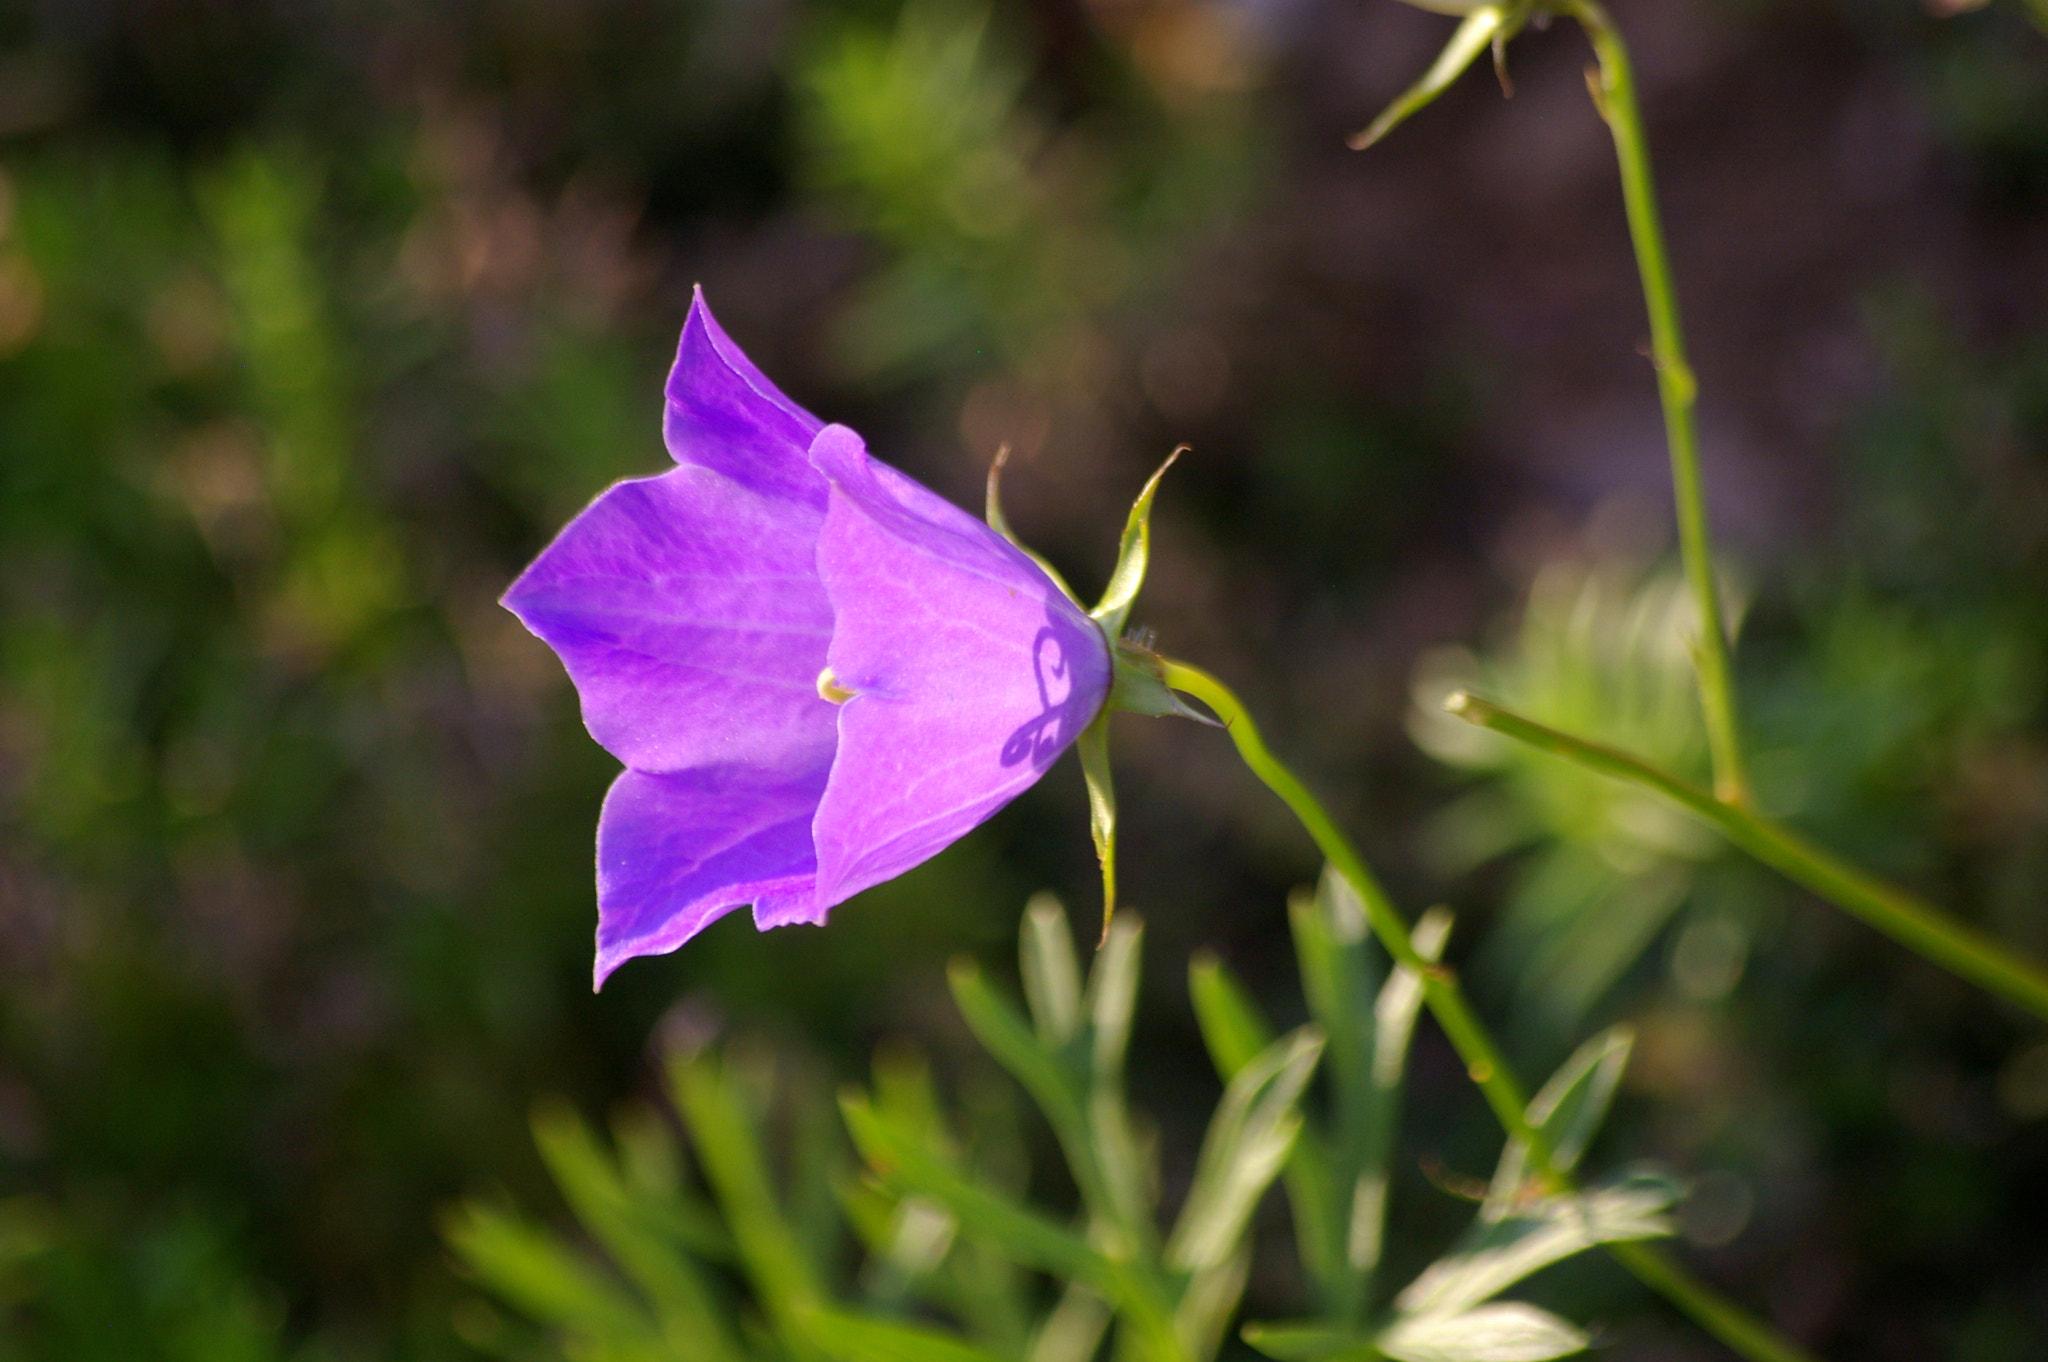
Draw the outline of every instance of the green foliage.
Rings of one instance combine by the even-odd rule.
[[[1598,1245],[1664,1236],[1673,1232],[1665,1213],[1678,1199],[1680,1188],[1661,1175],[1642,1170],[1597,1183],[1583,1191],[1561,1193],[1526,1175],[1526,1149],[1510,1139],[1474,1222],[1462,1238],[1396,1295],[1384,1312],[1354,1309],[1333,1319],[1247,1326],[1246,1339],[1279,1362],[1364,1361],[1382,1356],[1402,1362],[1536,1362],[1581,1351],[1589,1344],[1583,1331],[1535,1305],[1492,1299],[1540,1270]],[[1552,1152],[1552,1164],[1560,1174],[1573,1169],[1602,1122],[1628,1056],[1628,1036],[1610,1031],[1586,1043],[1528,1104],[1526,1115]]]
[[[893,253],[834,322],[831,347],[845,373],[878,382],[992,356],[1034,383],[1069,379],[1071,348],[1103,316],[1172,276],[1180,242],[1213,228],[1237,208],[1251,178],[1246,111],[1240,101],[1207,99],[1205,116],[1174,118],[1136,81],[1117,86],[1108,102],[1124,125],[1113,140],[1086,128],[1057,128],[1027,97],[1028,66],[983,0],[908,0],[890,30],[845,21],[822,28],[801,64],[809,173],[824,199]]]
[[[708,1204],[686,1186],[677,1145],[649,1113],[621,1119],[611,1153],[567,1107],[546,1105],[535,1115],[535,1139],[598,1257],[488,1201],[470,1200],[446,1219],[449,1241],[479,1284],[543,1327],[567,1356],[729,1362],[774,1358],[872,1362],[1090,1362],[1110,1336],[1119,1358],[1203,1362],[1216,1356],[1248,1279],[1254,1209],[1283,1169],[1304,1257],[1314,1261],[1323,1314],[1302,1324],[1249,1326],[1246,1337],[1285,1362],[1343,1355],[1435,1362],[1543,1359],[1583,1348],[1586,1336],[1543,1310],[1493,1298],[1538,1270],[1599,1244],[1666,1234],[1672,1183],[1643,1172],[1564,1195],[1524,1177],[1524,1151],[1510,1144],[1472,1229],[1386,1307],[1373,1297],[1405,1058],[1420,1002],[1419,980],[1375,963],[1359,904],[1329,875],[1291,914],[1314,1023],[1275,1039],[1241,988],[1213,957],[1193,963],[1190,990],[1224,1084],[1178,1213],[1161,1233],[1156,1154],[1122,1097],[1142,928],[1120,918],[1084,979],[1064,912],[1045,894],[1026,909],[1019,948],[1028,1019],[964,962],[953,968],[954,997],[975,1036],[1035,1101],[1051,1126],[1081,1201],[1070,1215],[1033,1205],[1012,1159],[1015,1113],[969,1136],[946,1110],[927,1065],[912,1053],[884,1050],[869,1090],[843,1093],[840,1108],[866,1171],[852,1179],[831,1155],[792,1158],[781,1190],[770,1173],[763,1125],[745,1094],[767,1092],[764,1074],[706,1052],[669,1063],[669,1093],[711,1196]],[[1588,1042],[1528,1106],[1560,1172],[1579,1162],[1607,1111],[1628,1053],[1628,1036],[1613,1031]],[[848,1275],[837,1230],[805,1242],[790,1221],[800,1182],[832,1179],[840,1214],[864,1255]],[[1450,918],[1436,912],[1417,928],[1418,947],[1431,960],[1444,948]],[[1303,1108],[1320,1068],[1330,1117],[1312,1123]]]
[[[1704,769],[1705,741],[1688,648],[1695,611],[1676,576],[1641,576],[1619,563],[1589,569],[1559,562],[1534,581],[1515,631],[1480,658],[1458,650],[1430,654],[1418,666],[1410,731],[1435,757],[1493,777],[1439,813],[1430,838],[1444,869],[1460,874],[1504,853],[1525,849],[1501,919],[1480,961],[1484,975],[1515,992],[1517,1021],[1550,1046],[1566,1040],[1656,936],[1696,885],[1700,864],[1719,853],[1717,838],[1655,796],[1539,753],[1443,714],[1443,696],[1468,688],[1532,718],[1642,756],[1664,769],[1697,777]]]

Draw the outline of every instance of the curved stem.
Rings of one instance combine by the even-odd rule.
[[[1575,19],[1588,34],[1599,64],[1597,86],[1589,76],[1598,109],[1610,128],[1617,155],[1628,224],[1638,265],[1650,328],[1652,356],[1667,435],[1684,573],[1698,613],[1699,631],[1692,648],[1719,798],[1743,806],[1750,798],[1739,738],[1727,632],[1714,575],[1711,542],[1700,471],[1694,414],[1696,380],[1687,360],[1629,55],[1618,30],[1597,0],[1551,0],[1552,8]]]
[[[1812,1362],[1811,1356],[1687,1273],[1664,1254],[1639,1240],[1605,1244],[1608,1254],[1643,1282],[1682,1310],[1701,1327],[1733,1351],[1756,1362]]]
[[[1460,691],[1445,705],[1453,714],[1589,769],[1656,792],[1722,833],[1732,842],[1802,886],[1962,978],[2048,1020],[2048,970],[2018,956],[1995,941],[1912,896],[1840,860],[1785,829],[1628,754],[1565,733]]]
[[[1426,960],[1414,946],[1406,923],[1353,846],[1305,785],[1270,751],[1241,701],[1219,680],[1195,666],[1162,659],[1163,676],[1168,686],[1202,700],[1222,721],[1246,766],[1290,808],[1328,861],[1359,895],[1373,931],[1394,961],[1415,971],[1424,983],[1424,999],[1509,1137],[1525,1145],[1529,1168],[1556,1190],[1571,1191],[1573,1181],[1556,1167],[1547,1144],[1526,1117],[1526,1097],[1501,1052],[1471,1008],[1450,968]],[[1648,1244],[1606,1244],[1614,1259],[1721,1341],[1754,1362],[1814,1362],[1809,1355],[1690,1274],[1677,1263]]]

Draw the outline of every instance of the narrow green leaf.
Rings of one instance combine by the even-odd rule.
[[[1122,1248],[1135,1254],[1151,1232],[1140,1201],[1134,1207],[1131,1144],[1121,1118],[1121,1100],[1113,1073],[1105,1078],[1098,1069],[1092,1082],[1062,1057],[1047,1050],[1020,1016],[989,988],[972,962],[956,959],[948,974],[955,1000],[974,1035],[1038,1102],[1058,1138],[1086,1206],[1104,1227],[1117,1233]],[[1136,980],[1130,950],[1139,926],[1129,921],[1116,924],[1109,944],[1098,954],[1085,1005],[1091,1020],[1105,1016],[1114,1023],[1120,1007],[1127,1027],[1130,1002],[1117,978]],[[1091,1050],[1100,1055],[1104,1044],[1098,1025]],[[1110,1057],[1121,1060],[1120,1043]]]
[[[1558,1169],[1567,1171],[1575,1166],[1597,1132],[1608,1111],[1633,1047],[1633,1030],[1625,1025],[1613,1026],[1585,1043],[1531,1101],[1527,1110],[1528,1118],[1548,1139],[1552,1162]]]
[[[1068,920],[1056,896],[1041,891],[1027,903],[1020,943],[1020,965],[1026,998],[1041,1041],[1048,1049],[1059,1050],[1078,1034],[1081,1024],[1082,983]]]
[[[1631,1051],[1634,1032],[1625,1025],[1616,1025],[1589,1039],[1557,1070],[1525,1108],[1530,1123],[1541,1135],[1559,1172],[1569,1172],[1582,1157],[1608,1111]],[[1510,1141],[1504,1150],[1482,1212],[1491,1218],[1506,1215],[1525,1190],[1527,1150],[1521,1141]]]
[[[1094,1034],[1093,1054],[1094,1072],[1098,1080],[1122,1073],[1138,988],[1142,923],[1128,917],[1116,923],[1098,950],[1087,984],[1087,1007]]]
[[[1597,1244],[1660,1237],[1672,1232],[1665,1213],[1677,1198],[1678,1188],[1668,1179],[1652,1173],[1635,1173],[1572,1195],[1548,1197],[1499,1220],[1478,1219],[1459,1247],[1429,1267],[1395,1299],[1396,1309],[1410,1315],[1446,1315],[1467,1311],[1537,1270]]]
[[[1328,1039],[1327,1072],[1334,1100],[1331,1150],[1335,1173],[1348,1185],[1357,1176],[1372,1142],[1378,1096],[1372,1077],[1376,1020],[1369,1003],[1379,987],[1377,950],[1370,944],[1364,909],[1354,890],[1327,866],[1313,896],[1295,896],[1288,908],[1304,993],[1312,1015]]]
[[[1191,1188],[1166,1249],[1166,1264],[1177,1270],[1198,1272],[1221,1265],[1237,1249],[1256,1204],[1286,1161],[1302,1122],[1298,1104],[1323,1050],[1323,1037],[1311,1027],[1302,1027],[1269,1047],[1231,1081],[1207,1132]]]
[[[1292,1325],[1254,1322],[1246,1325],[1241,1332],[1246,1343],[1277,1362],[1336,1362],[1340,1360],[1376,1358],[1379,1354],[1370,1336],[1349,1330],[1332,1328],[1325,1325]]]
[[[1370,1107],[1373,1017],[1367,1002],[1379,987],[1363,931],[1362,909],[1354,933],[1344,899],[1356,900],[1345,887],[1339,900],[1330,893],[1333,877],[1325,874],[1323,889],[1314,896],[1298,895],[1289,903],[1289,916],[1304,993],[1313,1019],[1323,1028],[1330,1042],[1330,1077],[1335,1091],[1340,1141],[1353,1142],[1362,1134],[1360,1125]]]
[[[1107,944],[1116,906],[1116,840],[1117,818],[1116,799],[1108,749],[1108,711],[1105,707],[1084,729],[1076,744],[1088,794],[1091,837],[1100,867],[1103,889],[1102,944]]]
[[[625,1289],[591,1262],[561,1244],[551,1234],[506,1211],[469,1200],[444,1219],[443,1235],[470,1274],[529,1316],[583,1340],[617,1347],[637,1344],[650,1349],[661,1342],[652,1320]]]
[[[1373,1080],[1375,1087],[1388,1094],[1397,1090],[1402,1082],[1408,1048],[1423,999],[1423,982],[1414,970],[1397,965],[1381,989],[1374,1006],[1376,1023]],[[1419,956],[1432,963],[1440,959],[1449,937],[1454,918],[1448,909],[1438,906],[1426,911],[1415,925],[1411,937]]]
[[[678,1198],[668,1197],[667,1216],[661,1216],[645,1199],[630,1190],[591,1132],[566,1102],[540,1105],[532,1118],[536,1144],[567,1201],[587,1230],[636,1284],[652,1307],[663,1337],[696,1356],[721,1362],[735,1362],[740,1355],[700,1271],[664,1230],[663,1220],[670,1224],[685,1219]]]
[[[1147,482],[1132,506],[1121,541],[1118,560],[1101,600],[1090,612],[1113,642],[1122,635],[1132,606],[1144,580],[1149,563],[1149,517],[1158,487],[1167,470],[1188,447],[1184,445],[1175,448]]]
[[[949,1163],[957,1161],[956,1141],[947,1123],[926,1057],[914,1047],[903,1043],[886,1043],[878,1048],[871,1066],[876,1106],[904,1128],[915,1132],[928,1149]]]
[[[1227,1083],[1273,1042],[1273,1032],[1250,997],[1213,952],[1198,952],[1190,961],[1190,993],[1202,1036],[1220,1078]]]
[[[730,1076],[715,1055],[672,1059],[668,1073],[671,1096],[688,1129],[706,1177],[734,1234],[739,1259],[782,1344],[799,1358],[813,1353],[802,1319],[823,1297],[797,1236],[774,1195],[761,1155],[760,1135],[744,1111]]]
[[[1386,1356],[1399,1362],[1542,1362],[1586,1350],[1590,1341],[1581,1330],[1550,1313],[1524,1303],[1512,1302],[1484,1306],[1454,1315],[1433,1315],[1401,1319],[1381,1334],[1377,1343]]]
[[[1249,1276],[1251,1257],[1250,1246],[1242,1243],[1222,1261],[1194,1273],[1183,1291],[1174,1318],[1174,1329],[1183,1350],[1191,1358],[1212,1359],[1220,1348],[1229,1320],[1236,1312]]]
[[[1389,974],[1374,1003],[1373,1049],[1369,1080],[1373,1093],[1365,1137],[1354,1175],[1344,1249],[1345,1262],[1354,1279],[1343,1302],[1353,1316],[1366,1299],[1382,1255],[1389,1170],[1397,1138],[1402,1087],[1408,1051],[1423,998],[1422,979],[1413,969],[1397,965]],[[1424,913],[1410,935],[1418,953],[1425,961],[1437,962],[1448,940],[1452,919],[1448,910],[1438,906]]]
[[[1086,1140],[1081,1076],[1040,1043],[1031,1027],[990,988],[973,962],[961,957],[952,963],[947,976],[956,1003],[975,1038],[1031,1095],[1044,1112],[1064,1144]]]
[[[1068,1282],[1055,1309],[1049,1313],[1035,1334],[1027,1354],[1027,1362],[1092,1362],[1114,1313],[1100,1295],[1076,1282]]]
[[[1348,139],[1352,150],[1362,150],[1374,144],[1406,119],[1442,94],[1505,29],[1506,11],[1496,4],[1470,11],[1427,73],[1383,111],[1368,128]]]
[[[1081,1280],[1106,1293],[1113,1293],[1115,1273],[1103,1255],[1062,1226],[986,1188],[936,1158],[912,1134],[886,1120],[864,1096],[852,1092],[841,1096],[842,1110],[859,1153],[880,1178],[902,1195],[925,1195],[955,1214],[965,1232],[990,1238],[1019,1264],[1070,1279]]]
[[[1094,1164],[1108,1203],[1095,1207],[1108,1226],[1122,1235],[1128,1244],[1128,1257],[1150,1261],[1158,1238],[1152,1212],[1156,1188],[1150,1161],[1142,1152],[1132,1129],[1121,1082],[1138,987],[1143,924],[1128,916],[1113,925],[1091,968],[1086,998],[1092,1033],[1086,1150],[1072,1152],[1069,1157]]]
[[[1379,1142],[1391,1142],[1391,1110],[1382,1111],[1383,1096],[1372,1080],[1377,1022],[1370,1003],[1378,986],[1378,949],[1370,942],[1363,904],[1343,878],[1327,867],[1314,894],[1295,894],[1289,905],[1289,917],[1303,990],[1311,1014],[1329,1037],[1324,1071],[1331,1096],[1325,1170],[1318,1189],[1324,1200],[1307,1217],[1297,1213],[1297,1234],[1326,1311],[1336,1320],[1356,1321],[1365,1303],[1367,1277],[1357,1264],[1360,1225],[1377,1230],[1378,1220],[1360,1216],[1360,1187],[1383,1186],[1384,1178],[1372,1172]],[[1289,1195],[1298,1208],[1308,1183],[1300,1174],[1290,1174]]]
[[[1319,1293],[1328,1301],[1342,1291],[1340,1220],[1334,1216],[1329,1155],[1313,1128],[1305,1125],[1297,1134],[1284,1176],[1300,1257]],[[1219,1075],[1228,1083],[1273,1042],[1272,1029],[1244,989],[1212,953],[1196,955],[1190,966],[1190,991],[1203,1036]]]
[[[1007,1360],[930,1326],[898,1320],[883,1319],[835,1309],[819,1309],[807,1314],[805,1321],[819,1351],[838,1362],[1003,1362]]]

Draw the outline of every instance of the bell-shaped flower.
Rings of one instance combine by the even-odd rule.
[[[869,455],[853,430],[822,423],[777,390],[718,327],[700,294],[693,303],[668,382],[664,437],[678,468],[611,487],[567,526],[505,594],[504,604],[560,656],[576,686],[591,735],[626,766],[606,797],[598,829],[597,983],[629,957],[671,951],[732,909],[752,903],[756,927],[822,922],[831,907],[926,860],[985,820],[1036,780],[1101,712],[1113,681],[1110,637],[1032,558],[989,527]]]

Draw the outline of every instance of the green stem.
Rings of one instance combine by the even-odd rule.
[[[1756,1362],[1812,1362],[1811,1356],[1684,1272],[1665,1255],[1638,1241],[1606,1244],[1607,1253],[1641,1280],[1666,1298],[1733,1351]]]
[[[1246,766],[1291,809],[1328,861],[1359,895],[1375,934],[1394,961],[1415,971],[1424,982],[1424,999],[1508,1136],[1526,1146],[1528,1165],[1543,1182],[1560,1191],[1572,1190],[1572,1181],[1556,1167],[1547,1144],[1528,1120],[1522,1087],[1464,996],[1451,969],[1425,959],[1415,947],[1405,922],[1351,843],[1300,780],[1271,753],[1242,702],[1220,680],[1193,666],[1162,659],[1166,685],[1203,701],[1222,721]],[[1667,1256],[1644,1244],[1606,1245],[1614,1259],[1715,1336],[1754,1362],[1812,1362],[1811,1357],[1696,1279]]]
[[[1714,574],[1711,541],[1702,487],[1694,414],[1696,380],[1687,360],[1629,55],[1617,28],[1596,0],[1550,0],[1556,10],[1577,20],[1587,33],[1600,66],[1593,94],[1616,147],[1628,224],[1637,261],[1650,327],[1651,349],[1666,430],[1684,572],[1697,609],[1699,629],[1693,654],[1719,797],[1732,804],[1747,804],[1749,795],[1740,743],[1727,633]]]
[[[1405,921],[1349,841],[1306,787],[1270,752],[1241,702],[1223,683],[1192,665],[1163,661],[1166,685],[1202,700],[1222,720],[1247,767],[1289,807],[1334,868],[1349,882],[1364,904],[1370,926],[1393,959],[1422,978],[1425,999],[1505,1130],[1537,1150],[1542,1140],[1525,1116],[1526,1098],[1497,1048],[1467,1004],[1449,967],[1426,960],[1414,946]],[[1546,1149],[1539,1162],[1549,1163]]]
[[[1580,766],[1660,793],[1784,875],[1933,962],[2042,1018],[2048,1020],[2048,970],[2015,955],[1989,937],[1947,917],[1932,906],[1849,865],[1781,827],[1625,753],[1559,731],[1460,691],[1445,702],[1450,713],[1564,758]]]

